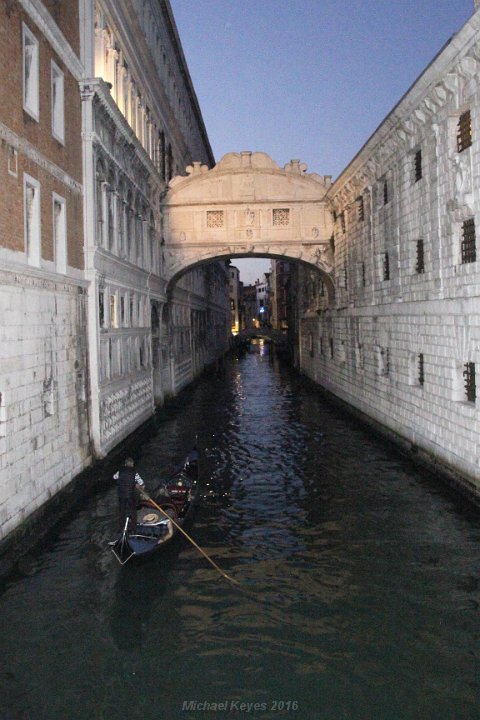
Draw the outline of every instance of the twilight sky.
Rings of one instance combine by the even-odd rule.
[[[402,96],[453,34],[459,30],[473,12],[474,0],[170,0],[184,51],[216,160],[228,152],[247,150],[267,152],[281,167],[292,158],[307,163],[308,171],[337,177]],[[269,261],[234,260],[245,283],[253,282],[269,265]],[[247,273],[245,263],[254,267]]]

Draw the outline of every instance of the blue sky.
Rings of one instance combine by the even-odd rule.
[[[227,152],[247,150],[267,152],[281,167],[292,158],[307,163],[308,171],[337,177],[398,101],[451,36],[460,29],[473,12],[474,0],[171,0],[172,9],[214,154],[217,161]],[[242,280],[252,282],[269,262],[264,261],[247,275],[241,266]]]

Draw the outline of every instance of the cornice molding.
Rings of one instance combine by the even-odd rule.
[[[71,294],[86,290],[89,284],[86,280],[69,276],[60,276],[57,274],[41,268],[35,268],[26,264],[12,262],[8,264],[1,258],[2,267],[0,269],[0,284],[4,286],[9,285],[19,285],[23,287],[27,287],[38,288],[55,292],[63,292]]]

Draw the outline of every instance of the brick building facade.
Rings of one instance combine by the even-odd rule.
[[[0,302],[2,322],[0,329],[0,535],[4,535],[71,480],[90,461],[87,413],[87,387],[84,260],[83,255],[83,195],[80,96],[78,84],[82,74],[79,52],[80,41],[78,11],[69,12],[59,3],[13,1],[0,3],[0,64],[2,81],[0,91]]]

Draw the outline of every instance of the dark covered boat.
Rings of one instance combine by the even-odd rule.
[[[135,533],[130,532],[128,518],[119,537],[114,541],[110,543],[111,550],[122,566],[133,557],[143,557],[152,553],[165,546],[179,531],[190,516],[198,498],[199,460],[199,454],[195,447],[187,457],[182,467],[161,486],[154,498],[142,493],[140,504],[137,513],[137,527]]]

